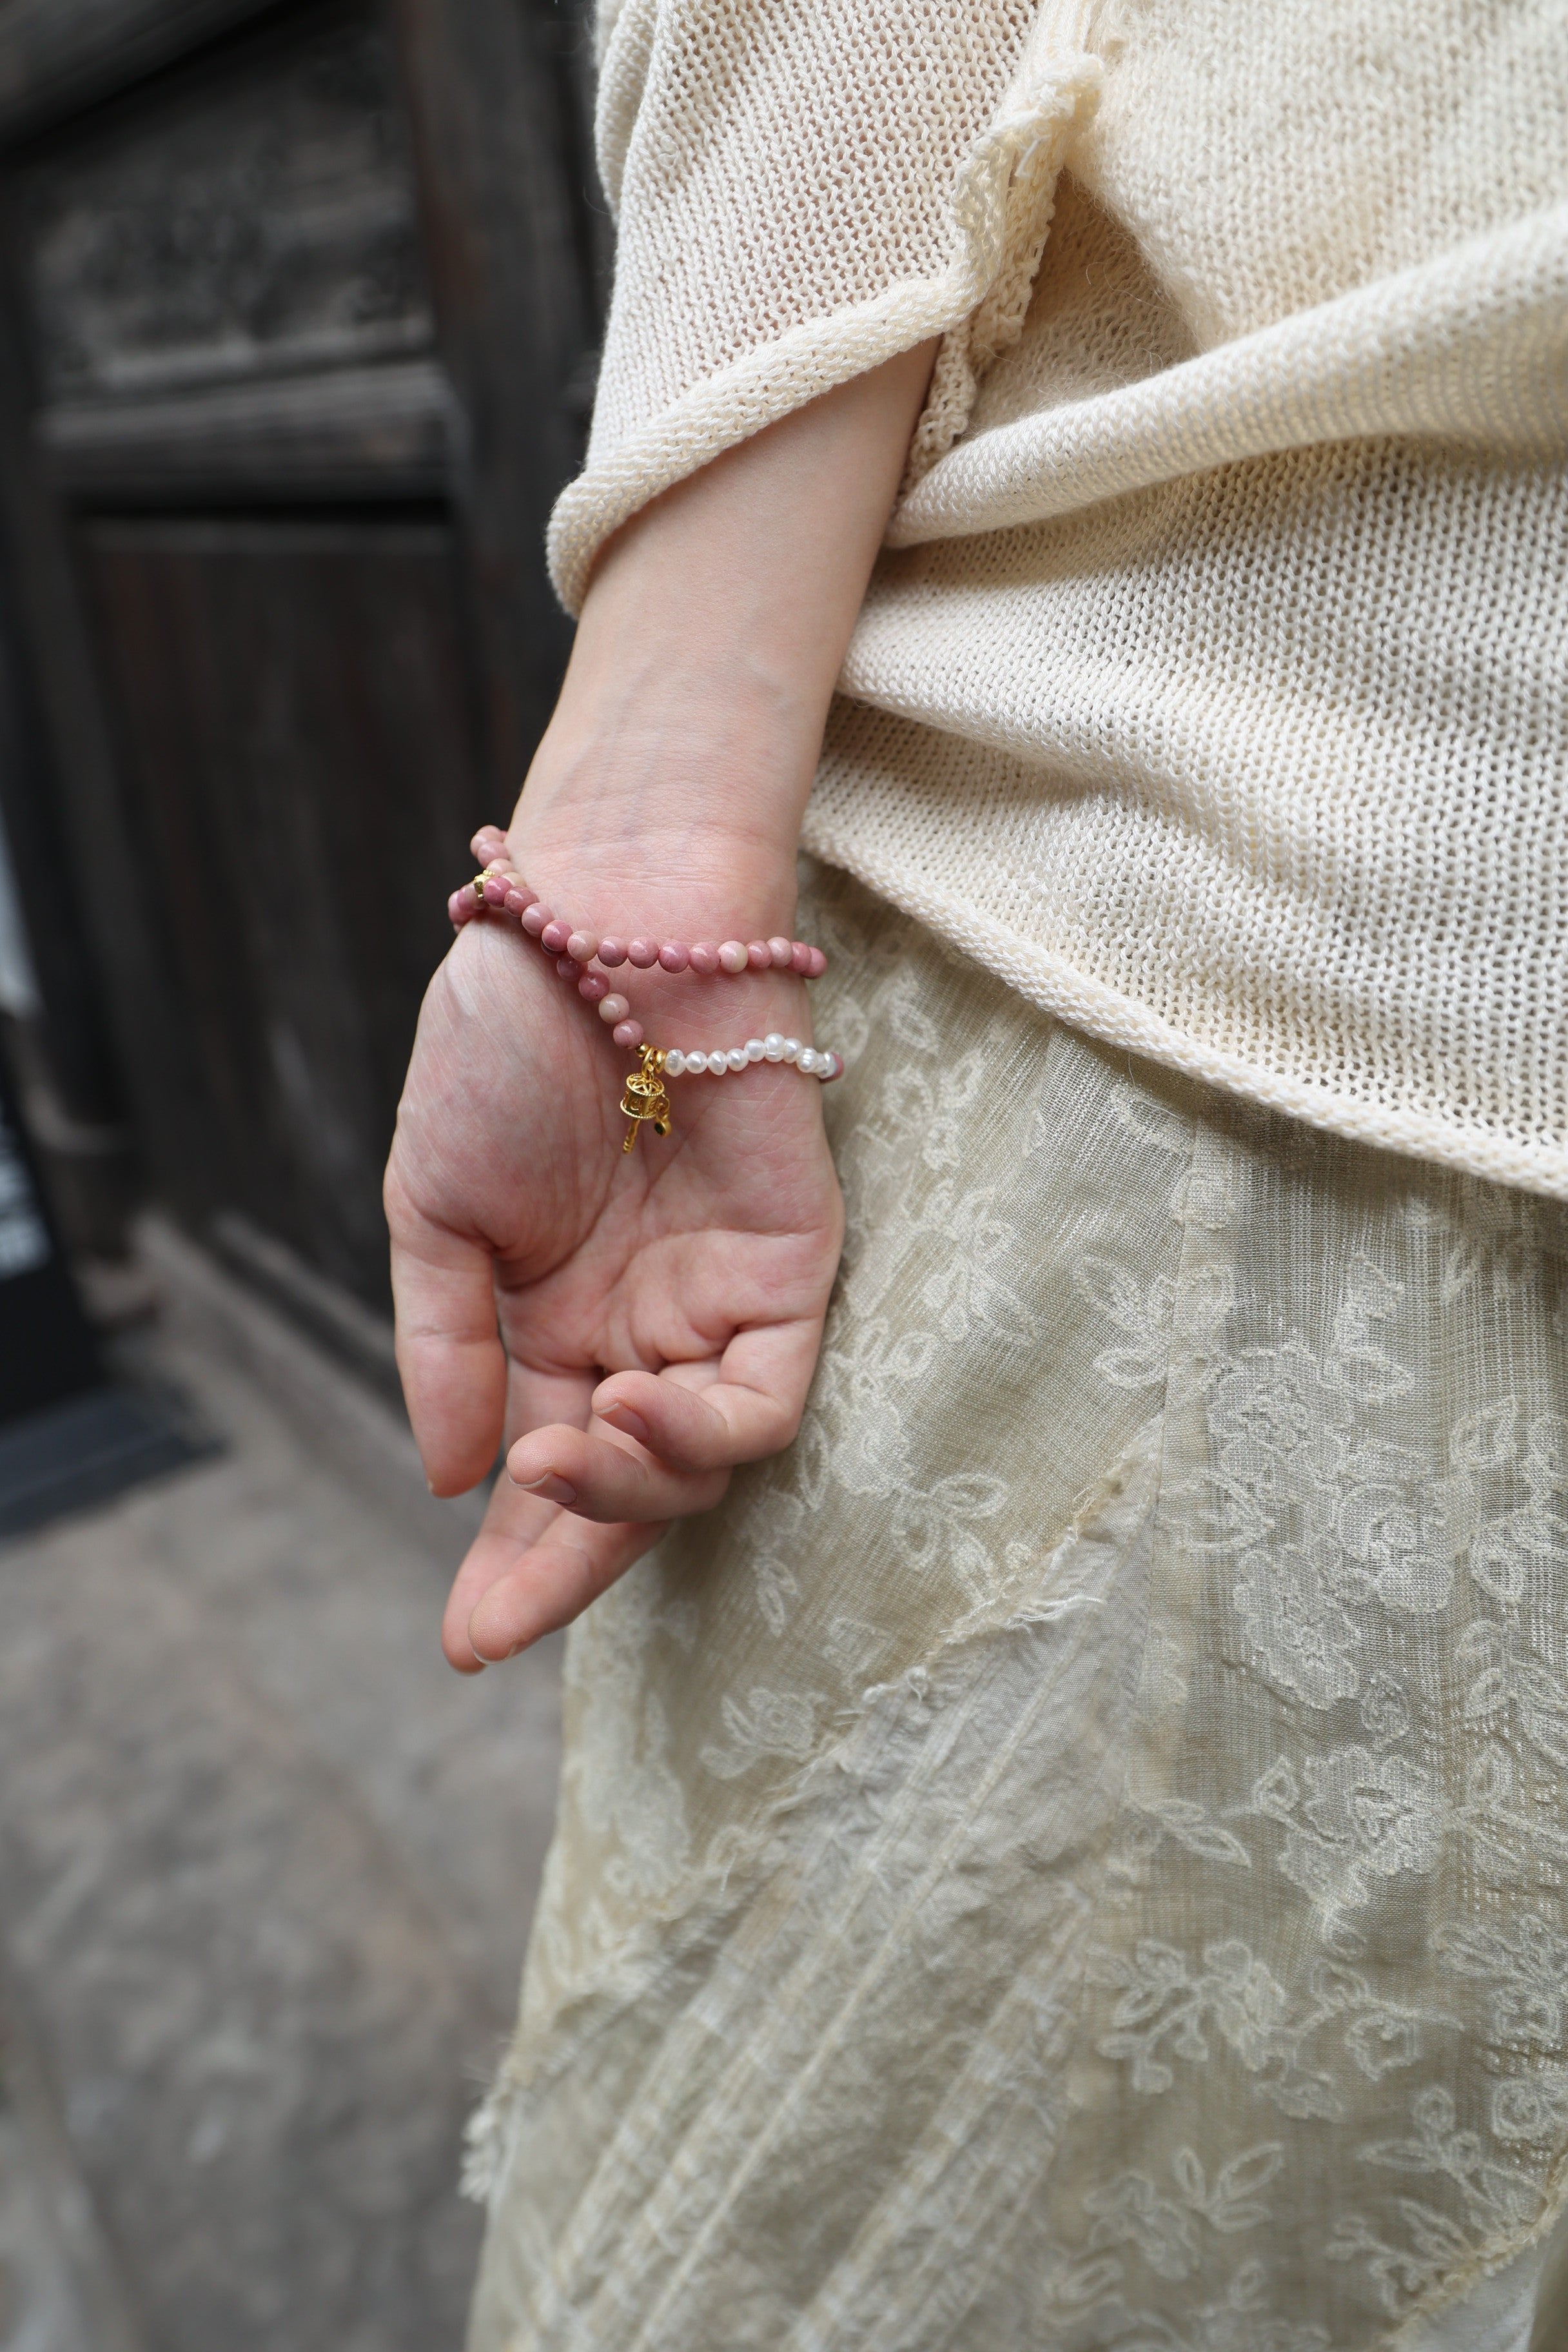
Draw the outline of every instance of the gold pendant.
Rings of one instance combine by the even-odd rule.
[[[625,1154],[634,1150],[643,1123],[652,1121],[655,1133],[662,1138],[669,1132],[669,1104],[662,1076],[666,1053],[644,1043],[639,1051],[637,1066],[629,1074],[620,1105],[621,1111],[630,1123],[621,1148]]]

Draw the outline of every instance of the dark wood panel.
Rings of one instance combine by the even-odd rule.
[[[195,45],[258,13],[270,0],[3,0],[0,9],[0,145],[6,144],[184,55]]]
[[[597,339],[592,247],[584,194],[587,172],[573,52],[584,37],[581,5],[526,0],[390,0],[415,142],[426,251],[440,348],[466,421],[468,454],[456,484],[485,689],[485,747],[495,807],[509,805],[552,709],[572,635],[545,576],[542,542],[552,503],[581,462],[585,367]]]
[[[422,991],[447,942],[444,896],[467,865],[466,837],[480,818],[452,544],[442,524],[98,522],[85,530],[85,552],[136,808],[166,895],[165,915],[204,1072],[226,1200],[369,1301],[386,1296],[379,1180]]]
[[[19,217],[33,320],[35,371],[48,401],[165,391],[183,383],[348,364],[429,349],[431,337],[407,138],[388,36],[378,13],[362,5],[318,9],[142,89],[45,153],[19,176]]]
[[[437,361],[417,360],[289,378],[198,388],[158,398],[59,404],[38,418],[38,441],[52,479],[79,500],[99,499],[147,504],[203,499],[235,504],[438,497],[447,490],[465,438],[450,384]]]

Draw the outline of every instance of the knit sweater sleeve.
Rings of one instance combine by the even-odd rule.
[[[1046,232],[1060,155],[1098,91],[1099,64],[1078,47],[1074,0],[607,0],[602,17],[598,135],[602,177],[619,221],[616,274],[586,468],[559,499],[549,535],[552,574],[568,609],[578,609],[597,549],[650,499],[794,408],[932,336],[944,339],[910,463],[921,471],[963,429],[979,368],[1018,332]]]

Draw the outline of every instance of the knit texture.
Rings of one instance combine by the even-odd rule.
[[[1380,9],[1272,0],[626,0],[605,27],[600,141],[622,227],[616,289],[588,467],[558,507],[551,549],[561,593],[574,606],[602,541],[651,497],[793,406],[931,334],[944,339],[901,499],[847,664],[805,838],[1044,1006],[1095,1034],[1344,1134],[1568,1198],[1568,53],[1558,0],[1388,0]]]

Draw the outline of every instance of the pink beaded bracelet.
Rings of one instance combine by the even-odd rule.
[[[605,970],[618,970],[624,963],[644,971],[657,965],[672,975],[689,970],[704,976],[787,969],[808,980],[822,976],[827,961],[821,949],[780,936],[746,942],[735,939],[717,944],[603,937],[560,916],[501,862],[507,842],[499,829],[487,827],[475,835],[471,846],[483,869],[466,891],[454,892],[448,902],[449,916],[458,929],[486,906],[513,917],[551,954],[569,957],[583,967],[596,962]]]
[[[777,1035],[748,1040],[742,1047],[689,1054],[650,1046],[628,1003],[590,963],[616,971],[623,964],[675,974],[689,970],[702,976],[772,970],[814,980],[826,969],[826,959],[821,949],[780,936],[767,940],[658,944],[639,938],[626,942],[599,936],[560,919],[502,859],[507,839],[498,827],[483,827],[470,845],[482,867],[470,885],[448,898],[448,913],[456,929],[486,911],[510,917],[553,959],[560,977],[574,981],[578,992],[611,1028],[615,1043],[639,1055],[637,1066],[627,1080],[621,1108],[631,1123],[622,1150],[632,1150],[642,1124],[651,1122],[659,1136],[668,1132],[669,1105],[662,1079],[685,1073],[723,1075],[763,1061],[787,1063],[826,1084],[844,1073],[842,1057]]]

